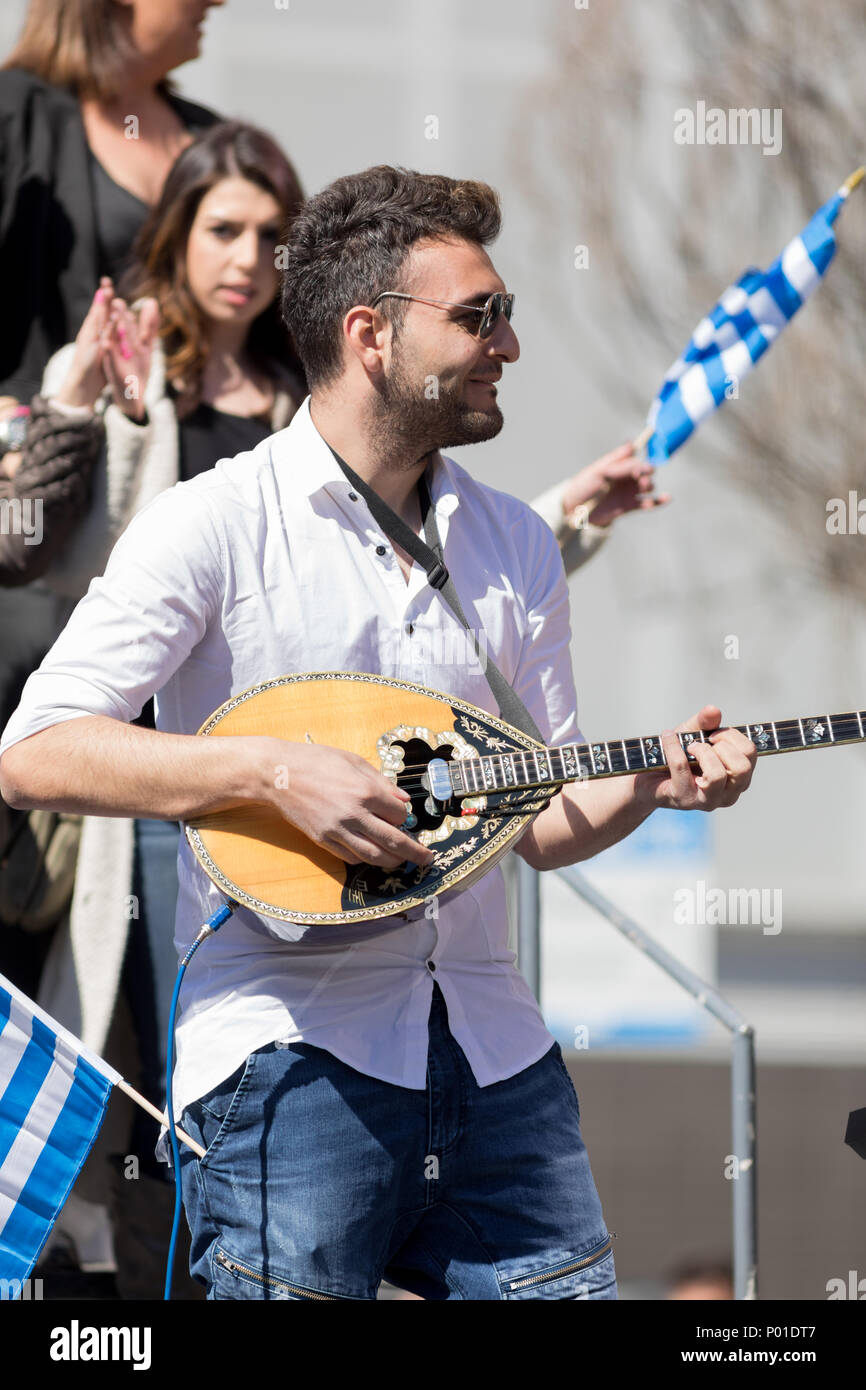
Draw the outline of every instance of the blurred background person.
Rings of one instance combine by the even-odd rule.
[[[205,12],[225,0],[31,0],[19,39],[0,72],[0,121],[4,158],[0,188],[0,273],[5,311],[0,353],[0,392],[27,401],[39,388],[45,363],[53,352],[75,337],[102,275],[116,276],[125,266],[133,240],[160,194],[167,171],[194,134],[218,119],[212,111],[176,96],[166,80],[173,69],[199,56]]]
[[[43,540],[34,548],[21,536],[5,537],[6,582],[43,576],[45,584],[71,598],[81,597],[132,515],[165,488],[212,467],[219,458],[242,453],[287,424],[306,392],[303,375],[277,311],[276,244],[303,200],[296,173],[275,142],[263,132],[241,123],[217,123],[185,149],[170,172],[161,197],[138,238],[126,280],[132,309],[104,278],[75,341],[53,356],[46,369],[42,392],[33,398],[31,424],[15,483],[20,497],[44,498]],[[151,1100],[163,1105],[168,1011],[178,962],[173,947],[178,826],[175,822],[85,818],[70,918],[54,936],[39,999],[99,1053],[111,1053],[108,1037],[121,981],[132,1012],[141,1068],[141,1088]],[[136,1108],[132,1145],[144,1181],[164,1184],[165,1174],[152,1158],[158,1127]],[[160,1275],[165,1251],[157,1238],[154,1280]],[[137,721],[154,725],[150,704]],[[94,432],[102,439],[94,459]]]
[[[8,420],[38,391],[49,356],[76,336],[101,277],[122,271],[135,237],[160,194],[165,175],[181,149],[219,118],[210,109],[179,97],[167,81],[172,70],[198,57],[207,9],[225,0],[30,0],[18,38],[0,73],[0,276],[4,313],[0,347],[0,387]],[[5,808],[0,820],[0,969],[34,994],[50,942],[50,931],[69,905],[77,855],[76,818],[49,821]],[[0,592],[0,718],[5,722],[18,700],[22,685],[57,635],[71,608],[70,602],[37,586],[11,596]],[[0,425],[0,500],[15,497],[13,480],[21,461],[21,435]],[[100,1269],[108,1265],[103,1229],[87,1215],[82,1224],[82,1239]]]
[[[40,385],[49,356],[76,336],[102,276],[115,274],[125,264],[133,241],[155,202],[172,161],[194,136],[219,118],[211,110],[178,97],[168,83],[169,72],[199,55],[202,22],[211,0],[33,0],[24,13],[20,36],[0,72],[0,280],[4,316],[0,344],[0,499],[14,500],[13,480],[21,460],[20,417]],[[50,920],[32,910],[31,878],[53,873],[52,891],[39,897],[63,908],[63,884],[71,891],[75,837],[67,833],[62,854],[44,854],[31,833],[31,817],[9,812],[1,857],[26,860],[9,893],[0,894],[0,968],[32,993],[44,958]],[[47,650],[68,615],[70,604],[45,591],[29,590],[13,599],[0,592],[0,721],[5,722],[18,700],[23,683]],[[18,884],[29,885],[24,899]]]

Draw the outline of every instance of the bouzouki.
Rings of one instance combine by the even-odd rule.
[[[376,923],[354,936],[358,939],[405,925],[405,914],[447,891],[464,889],[494,866],[551,798],[567,783],[661,769],[667,765],[660,738],[653,736],[549,747],[468,702],[407,681],[351,671],[289,674],[250,688],[220,706],[198,732],[209,737],[265,735],[332,746],[357,753],[409,794],[412,808],[405,827],[437,856],[428,867],[407,863],[399,871],[363,864],[350,865],[313,842],[269,805],[251,804],[197,817],[184,827],[190,846],[210,879],[234,902],[283,924],[277,933],[283,939],[311,944],[352,943],[352,924]],[[865,710],[735,726],[755,743],[759,756],[864,741]],[[708,738],[704,732],[682,732],[677,736],[687,755],[690,743]]]

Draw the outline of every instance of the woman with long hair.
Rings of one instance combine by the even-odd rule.
[[[28,427],[28,403],[39,387],[49,356],[76,335],[102,275],[118,275],[178,153],[200,132],[219,119],[218,114],[179,96],[168,78],[175,69],[199,56],[205,12],[225,0],[29,0],[19,38],[0,70],[0,297],[4,309],[0,340],[0,504],[18,505],[15,477]],[[36,993],[51,931],[68,906],[76,852],[75,823],[59,825],[46,842],[32,815],[0,810],[0,878],[11,881],[11,892],[0,892],[0,968],[31,994]],[[0,593],[0,720],[8,717],[32,668],[36,667],[68,616],[69,603],[38,586],[12,595]],[[63,430],[63,417],[41,419],[39,430]],[[17,566],[10,582],[25,583]]]
[[[304,198],[295,170],[267,133],[237,121],[214,125],[181,154],[169,174],[160,199],[136,241],[122,299],[107,278],[97,292],[76,341],[57,354],[46,370],[42,399],[51,395],[53,405],[90,417],[103,401],[106,444],[103,472],[97,471],[85,528],[53,560],[47,582],[77,598],[102,567],[112,545],[133,514],[161,488],[213,466],[217,459],[243,451],[287,423],[305,393],[302,370],[277,308],[277,245]],[[111,516],[102,511],[102,491],[111,498]],[[68,508],[60,521],[64,529],[71,523]]]
[[[6,537],[4,572],[15,569],[20,583],[37,577],[66,598],[80,598],[132,516],[165,488],[214,466],[218,459],[244,452],[287,423],[306,393],[303,374],[277,309],[278,245],[304,197],[295,171],[275,142],[261,130],[236,121],[213,125],[182,152],[169,173],[159,200],[136,240],[121,299],[107,277],[97,291],[76,339],[53,356],[46,367],[41,392],[33,397],[31,423],[16,481],[19,498],[42,498],[42,542],[30,547],[22,536]],[[131,1007],[141,1061],[142,1088],[157,1101],[164,1085],[167,1015],[177,964],[173,944],[178,826],[173,822],[85,818],[70,918],[54,936],[39,1001],[63,1020],[81,1020],[77,1031],[94,1051],[104,1051],[121,984]],[[131,1146],[147,1175],[155,1138],[143,1124]],[[149,1173],[161,1181],[164,1173],[154,1164]],[[139,720],[154,722],[148,708]]]
[[[225,0],[30,0],[19,40],[0,71],[0,137],[5,153],[0,185],[0,284],[5,324],[0,345],[0,393],[26,401],[37,390],[48,356],[76,335],[101,275],[115,276],[125,267],[132,242],[158,197],[170,166],[194,135],[219,119],[214,112],[178,97],[167,79],[172,70],[198,56],[206,10]]]

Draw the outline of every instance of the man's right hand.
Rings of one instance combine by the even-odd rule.
[[[74,813],[191,821],[252,803],[270,805],[313,841],[349,864],[366,863],[393,870],[408,860],[426,867],[436,856],[399,828],[412,804],[406,794],[358,755],[330,746],[293,742],[263,735],[203,737],[165,733],[128,724],[107,716],[92,715],[58,722],[11,745],[0,760],[0,795],[14,809],[49,807]]]
[[[409,796],[357,754],[329,746],[271,741],[273,760],[269,799],[284,817],[315,842],[349,864],[365,862],[387,869],[396,869],[407,860],[425,866],[433,862],[435,855],[399,828],[411,807]]]

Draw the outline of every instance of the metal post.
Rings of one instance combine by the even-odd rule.
[[[754,1300],[757,1296],[756,1143],[756,1102],[754,1030],[746,1024],[733,1033],[731,1084],[733,1154],[738,1159],[733,1181],[734,1275],[734,1297],[738,1300]]]
[[[518,865],[518,936],[517,947],[519,968],[540,1004],[541,1000],[540,917],[540,874],[516,855]]]
[[[733,1182],[732,1205],[735,1299],[752,1300],[757,1298],[756,1182],[756,1115],[754,1030],[717,990],[694,973],[608,899],[573,866],[557,870],[558,875],[629,940],[694,997],[698,1003],[720,1021],[732,1034],[731,1085],[732,1122],[732,1153],[738,1163]]]

